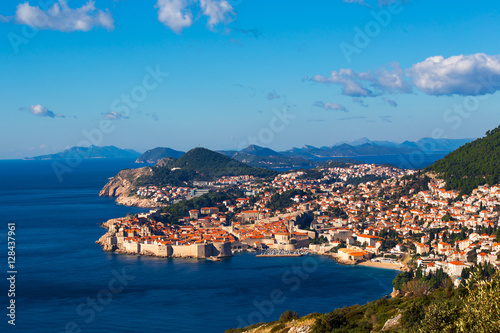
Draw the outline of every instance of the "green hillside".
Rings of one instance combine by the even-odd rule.
[[[463,194],[469,194],[476,187],[487,183],[491,185],[496,184],[500,182],[500,126],[487,132],[486,136],[464,145],[428,167],[424,169],[424,172],[435,172],[447,182],[447,189],[459,190]]]
[[[170,148],[160,147],[155,148],[145,152],[137,158],[136,163],[154,163],[164,158],[173,158],[177,159],[184,155],[185,153],[181,151],[174,150]]]
[[[183,186],[195,180],[210,181],[222,176],[227,176],[250,175],[263,178],[276,176],[279,172],[265,169],[256,168],[205,148],[195,148],[189,151],[176,161],[164,167],[156,166],[153,169],[153,175],[139,178],[136,185],[166,185]]]
[[[209,178],[224,176],[251,175],[258,177],[264,177],[275,176],[278,172],[253,167],[218,153],[205,148],[195,148],[189,151],[174,163],[174,167],[177,167],[187,171],[195,171]]]

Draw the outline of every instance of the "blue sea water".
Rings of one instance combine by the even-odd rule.
[[[132,161],[114,160],[98,160],[86,161],[75,167],[59,181],[53,170],[51,161],[13,161],[0,161],[0,211],[2,222],[0,233],[0,276],[0,315],[2,332],[146,332],[150,331],[173,332],[222,332],[227,329],[257,322],[275,320],[287,309],[294,310],[303,315],[313,312],[328,312],[338,307],[355,304],[362,304],[391,293],[395,271],[362,267],[342,266],[325,257],[311,256],[292,258],[257,258],[251,254],[241,254],[220,262],[185,259],[165,259],[104,253],[94,242],[106,231],[98,225],[108,219],[142,211],[141,209],[116,205],[112,199],[99,197],[98,193],[107,180],[123,168],[138,167]],[[7,279],[7,224],[10,220],[16,222],[16,327],[7,324],[8,288]]]
[[[408,154],[388,155],[366,156],[358,156],[351,158],[364,163],[383,164],[389,164],[399,168],[408,169],[422,169],[432,164],[437,160],[441,159],[449,153],[444,151],[438,152],[429,152],[415,151],[414,153]]]

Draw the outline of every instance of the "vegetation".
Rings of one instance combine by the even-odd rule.
[[[344,168],[351,167],[349,166],[363,163],[356,160],[348,158],[339,158],[327,162],[321,165],[320,164],[320,168],[336,168],[334,167]]]
[[[329,243],[328,239],[324,238],[326,237],[322,235],[319,237],[315,237],[314,239],[310,239],[309,242],[309,244],[320,244]]]
[[[147,151],[138,157],[137,162],[157,161],[161,159],[170,157],[171,158],[177,159],[184,155],[185,153],[181,151],[174,150],[170,148],[160,147],[158,147]]]
[[[406,288],[405,295],[391,298],[385,297],[363,305],[355,305],[337,309],[327,314],[313,314],[300,318],[293,311],[287,311],[283,313],[279,320],[271,323],[259,323],[243,329],[225,331],[227,332],[244,332],[250,329],[256,329],[251,332],[288,332],[291,326],[297,327],[306,322],[310,325],[312,333],[343,333],[380,332],[389,319],[395,318],[393,325],[385,327],[384,332],[412,333],[465,332],[498,332],[500,321],[500,309],[497,305],[500,301],[500,275],[496,273],[491,265],[479,266],[466,274],[470,277],[459,288],[453,289],[448,277],[441,271],[429,277],[422,276],[417,272],[402,272],[395,280],[395,286],[402,281],[402,291]],[[416,287],[431,279],[439,283],[427,284],[428,289],[424,292],[419,288],[407,289],[411,285]]]
[[[297,178],[300,179],[311,179],[318,180],[323,178],[324,176],[322,172],[315,168],[311,169],[307,169],[293,170],[293,172],[299,171],[303,171],[305,173],[299,177]]]
[[[269,208],[273,210],[280,210],[280,211],[289,207],[292,206],[293,203],[291,199],[295,197],[297,195],[303,195],[306,193],[301,190],[293,189],[294,190],[289,190],[282,193],[281,194],[277,193],[271,196],[270,200],[267,204],[267,208]]]
[[[407,293],[411,293],[417,295],[422,295],[434,290],[451,286],[452,283],[447,274],[442,269],[438,269],[435,273],[431,273],[427,275],[423,274],[419,267],[415,272],[411,270],[400,273],[393,281],[394,289]]]
[[[173,186],[187,186],[192,180],[197,178],[198,174],[194,171],[188,170],[177,170],[171,171],[171,167],[156,167],[156,166],[152,168],[153,174],[149,176],[143,176],[139,177],[135,183],[135,186],[146,186],[150,185],[155,186],[164,186],[168,185]]]
[[[154,174],[147,176],[143,176],[138,179],[135,184],[137,186],[145,186],[149,185],[162,186],[168,185],[175,186],[185,186],[190,185],[192,181],[196,180],[205,181],[210,181],[222,176],[227,176],[250,175],[263,178],[277,176],[277,171],[256,168],[230,158],[216,152],[203,148],[196,148],[191,150],[175,161],[165,166],[156,166],[152,168]]]
[[[425,169],[424,172],[435,172],[446,181],[446,185],[447,189],[458,190],[463,194],[470,194],[474,188],[487,183],[491,185],[496,184],[500,182],[500,126],[487,132],[485,137],[476,140],[463,146],[444,157]]]
[[[227,176],[250,175],[263,178],[276,176],[278,172],[266,169],[261,169],[250,166],[246,164],[230,158],[219,153],[203,148],[195,148],[188,152],[175,162],[173,166],[185,170],[197,172],[202,178],[208,179],[212,179],[216,177]]]
[[[339,207],[330,207],[327,212],[327,215],[332,218],[340,218],[347,219],[348,217],[347,213],[341,208]]]
[[[295,320],[299,318],[298,314],[294,311],[286,310],[285,312],[281,314],[280,319],[281,322],[285,323],[290,321]]]
[[[429,189],[428,184],[430,182],[430,178],[428,176],[420,174],[421,173],[417,173],[410,176],[406,176],[402,177],[401,181],[402,181],[404,185],[401,189],[399,195],[403,196],[404,195],[409,195],[413,189],[413,193],[417,193],[421,191],[426,191]]]

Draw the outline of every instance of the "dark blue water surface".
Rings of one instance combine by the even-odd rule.
[[[358,156],[351,158],[360,161],[364,163],[383,164],[389,164],[399,168],[408,169],[422,169],[432,164],[436,161],[446,156],[449,152],[430,152],[416,151],[410,154],[387,155],[369,156]]]
[[[185,259],[165,259],[105,253],[95,242],[105,231],[98,224],[108,219],[142,211],[137,208],[118,206],[112,199],[99,197],[98,193],[108,178],[123,168],[138,166],[130,161],[88,160],[63,175],[62,182],[57,178],[49,161],[0,161],[0,210],[3,225],[0,230],[1,290],[1,331],[38,332],[222,332],[228,328],[277,319],[284,310],[291,309],[302,315],[313,312],[328,312],[340,306],[365,303],[388,294],[392,290],[391,281],[398,272],[364,267],[342,266],[325,257],[312,256],[293,258],[257,258],[251,254],[241,254],[220,262]],[[16,285],[16,327],[7,324],[7,234],[7,221],[16,221],[17,280]]]

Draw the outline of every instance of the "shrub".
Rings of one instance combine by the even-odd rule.
[[[290,321],[295,320],[299,318],[299,315],[294,311],[286,310],[285,312],[281,314],[280,318],[280,322],[285,323]]]

